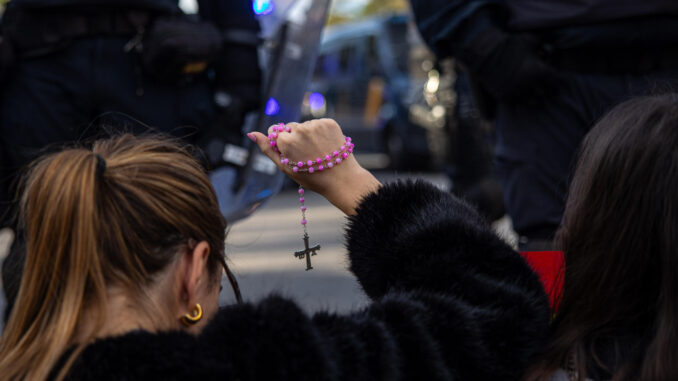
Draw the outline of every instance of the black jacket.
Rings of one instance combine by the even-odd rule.
[[[561,50],[589,47],[599,49],[603,47],[628,50],[633,49],[636,56],[650,48],[657,48],[665,52],[678,41],[678,2],[671,0],[494,0],[410,0],[418,28],[423,38],[440,58],[452,56],[471,66],[478,65],[478,56],[491,54],[493,48],[483,36],[497,29],[509,34],[528,33],[549,45],[548,54],[552,49]],[[500,64],[492,63],[502,69],[504,75],[511,72]]]
[[[373,302],[367,307],[348,316],[321,312],[309,317],[292,301],[276,296],[269,297],[255,304],[234,305],[223,308],[198,338],[179,331],[154,334],[141,331],[97,341],[87,347],[71,370],[69,380],[197,379],[245,380],[517,380],[546,338],[549,319],[548,304],[540,283],[523,259],[496,236],[473,209],[449,194],[423,182],[388,184],[361,202],[357,215],[349,218],[346,236],[351,270]]]

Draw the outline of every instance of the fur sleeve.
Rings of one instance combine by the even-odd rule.
[[[365,198],[359,206],[357,215],[350,218],[346,238],[352,270],[366,293],[376,301],[402,294],[414,295],[427,308],[429,321],[428,328],[437,341],[450,369],[462,379],[483,379],[500,376],[516,379],[541,347],[547,335],[550,315],[547,299],[540,282],[523,258],[500,239],[469,205],[423,181],[390,183]]]
[[[507,289],[515,289],[539,296],[542,292],[540,283],[522,257],[501,240],[470,206],[457,198],[423,181],[408,181],[384,185],[378,192],[369,195],[361,202],[356,215],[349,218],[346,239],[350,260],[350,269],[357,277],[364,291],[372,298],[377,298],[393,290],[409,290],[422,289],[444,293],[461,293],[465,298],[480,302],[486,297],[497,298],[484,292],[482,285],[495,282],[506,283]]]

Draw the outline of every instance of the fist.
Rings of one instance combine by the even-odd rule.
[[[247,135],[257,143],[262,152],[272,160],[282,172],[304,187],[324,195],[332,188],[338,186],[337,182],[350,181],[350,173],[361,169],[353,156],[345,150],[346,155],[342,156],[341,146],[346,147],[346,140],[339,125],[333,119],[319,119],[300,123],[286,123],[284,132],[274,131],[274,125],[268,128],[268,137],[256,131]],[[306,172],[309,160],[313,163],[314,173]],[[293,163],[301,163],[298,173],[293,171]],[[323,170],[319,171],[320,164],[318,158],[322,163]],[[287,158],[287,163],[283,162],[283,158]]]

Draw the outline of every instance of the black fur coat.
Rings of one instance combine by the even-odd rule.
[[[292,301],[274,295],[255,304],[234,305],[223,308],[198,338],[180,331],[155,334],[140,331],[97,341],[87,347],[71,370],[69,379],[78,380],[480,380],[517,380],[546,338],[549,319],[549,307],[540,283],[521,256],[500,240],[471,208],[451,195],[423,182],[387,184],[361,202],[357,215],[349,218],[346,238],[351,270],[372,302],[368,307],[348,315],[319,313],[309,317]]]

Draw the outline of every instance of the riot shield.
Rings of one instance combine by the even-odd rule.
[[[264,75],[264,97],[262,110],[246,119],[245,132],[257,130],[265,133],[269,126],[278,123],[295,121],[299,120],[302,101],[317,57],[322,31],[326,21],[330,0],[303,0],[291,1],[280,0],[274,4],[273,0],[269,0],[270,12],[260,17],[264,42],[261,50]],[[250,215],[268,199],[279,192],[282,186],[284,177],[269,158],[260,153],[256,145],[248,141],[248,151],[236,153],[245,164],[242,168],[223,167],[212,172],[210,178],[218,196],[221,212],[230,224]]]

